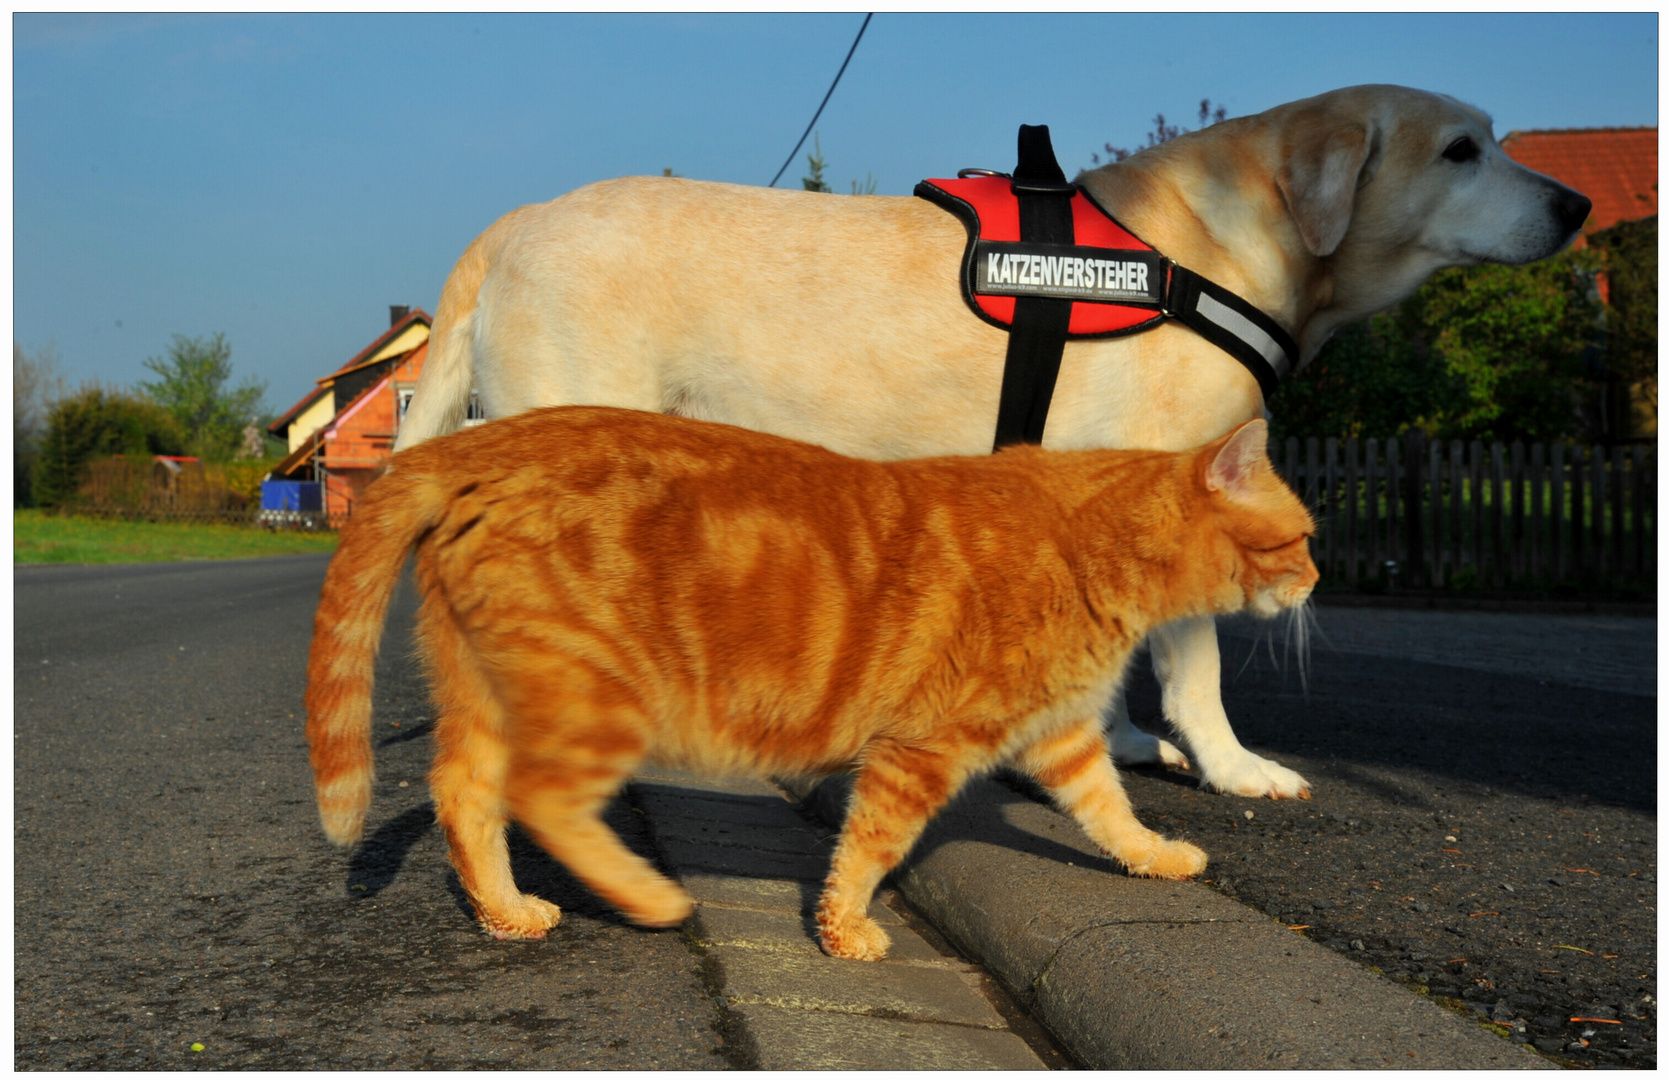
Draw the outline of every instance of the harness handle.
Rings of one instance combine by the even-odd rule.
[[[1068,332],[1072,301],[1024,295],[1016,299],[1005,360],[993,450],[1017,443],[1041,443]],[[1020,241],[1069,246],[1075,241],[1071,198],[1078,189],[1067,181],[1056,159],[1047,125],[1020,125],[1018,137],[1018,161],[1010,185],[1017,199]]]

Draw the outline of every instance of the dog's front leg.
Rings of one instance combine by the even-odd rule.
[[[1113,759],[1120,765],[1151,765],[1155,764],[1184,769],[1190,768],[1189,759],[1171,742],[1137,729],[1130,721],[1124,691],[1121,687],[1114,695],[1103,714],[1103,723]]]
[[[1310,785],[1299,773],[1245,750],[1232,730],[1222,703],[1220,657],[1214,619],[1206,617],[1180,620],[1157,628],[1148,639],[1162,691],[1163,710],[1167,720],[1185,742],[1203,788],[1250,797],[1309,798]]]

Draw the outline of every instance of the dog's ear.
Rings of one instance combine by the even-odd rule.
[[[1359,177],[1371,153],[1372,133],[1367,124],[1352,122],[1315,125],[1294,144],[1277,172],[1276,180],[1307,249],[1316,256],[1328,256],[1339,246],[1349,226]]]

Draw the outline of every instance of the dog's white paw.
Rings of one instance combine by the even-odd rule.
[[[1279,764],[1242,749],[1239,754],[1225,762],[1214,762],[1208,769],[1202,761],[1201,787],[1219,792],[1253,798],[1283,799],[1287,798],[1310,799],[1311,785],[1300,774]]]
[[[1175,768],[1186,769],[1191,768],[1189,760],[1175,745],[1161,738],[1139,730],[1127,723],[1113,725],[1109,735],[1109,743],[1113,758],[1118,764],[1127,766],[1157,764]]]

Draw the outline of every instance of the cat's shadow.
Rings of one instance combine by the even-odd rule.
[[[1002,769],[987,782],[973,782],[935,814],[900,869],[924,859],[945,844],[961,840],[971,840],[1043,858],[1064,865],[1091,867],[1119,876],[1127,876],[1124,868],[1106,856],[1077,848],[1016,826],[1004,817],[1004,808],[1015,803],[1034,802],[1052,805],[1042,789],[1018,773]],[[851,793],[851,774],[829,776],[804,800],[808,811],[828,827],[838,830]],[[1174,782],[1191,785],[1195,782],[1184,774],[1174,777]],[[821,884],[813,884],[813,903]],[[1064,814],[1061,819],[1076,828]]]
[[[433,804],[427,802],[407,810],[382,825],[360,843],[351,853],[345,887],[351,897],[362,900],[374,897],[393,882],[399,874],[412,848],[434,828],[436,823]]]
[[[414,847],[433,831],[437,824],[432,802],[406,810],[378,828],[352,851],[344,888],[350,898],[360,901],[376,897],[399,877]],[[520,890],[556,904],[567,914],[580,914],[600,922],[627,925],[626,919],[605,902],[599,899],[514,824],[506,835],[513,875]],[[473,923],[476,916],[454,870],[446,869],[447,888],[457,909]],[[632,828],[628,806],[618,798],[604,816],[617,831]],[[642,853],[641,842],[631,844]],[[632,842],[629,832],[622,836]]]

